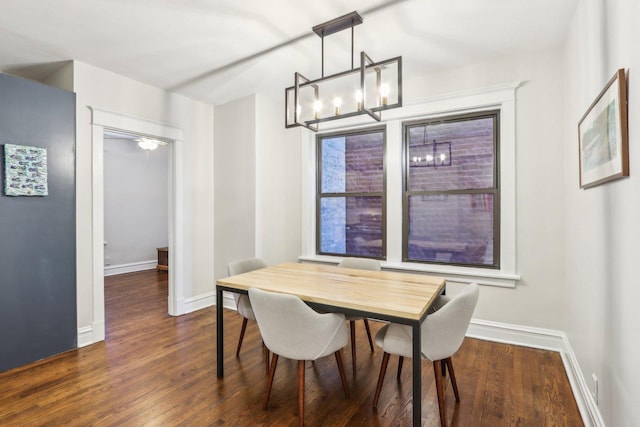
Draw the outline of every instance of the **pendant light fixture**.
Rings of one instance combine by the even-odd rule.
[[[294,86],[285,89],[285,128],[302,126],[317,133],[318,123],[352,117],[365,114],[377,121],[381,121],[381,111],[402,106],[402,56],[377,62],[373,61],[363,50],[360,54],[360,67],[354,67],[354,27],[363,23],[363,19],[356,11],[316,26],[312,30],[322,39],[321,64],[321,75],[319,79],[311,80],[296,72],[294,76]],[[324,37],[351,28],[351,69],[327,76],[324,75]]]

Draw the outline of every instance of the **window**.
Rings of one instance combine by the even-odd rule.
[[[318,164],[316,213],[317,223],[316,253],[326,255],[347,255],[378,258],[385,258],[385,174],[384,170],[385,128],[378,128],[317,136],[317,154]]]
[[[403,261],[492,268],[497,269],[500,261],[499,214],[500,193],[498,173],[498,157],[499,111],[486,112],[405,123],[403,127],[404,142],[403,245]]]
[[[356,131],[363,121],[347,119],[341,122],[342,128],[334,128],[323,135],[300,132],[302,166],[302,212],[301,261],[336,263],[344,255],[365,256],[381,259],[382,268],[438,275],[452,282],[468,283],[472,281],[485,285],[514,288],[521,277],[517,274],[516,213],[516,94],[520,81],[498,86],[474,89],[449,95],[439,96],[409,103],[401,109],[385,111],[384,123]],[[321,190],[321,140],[333,137],[348,137],[376,131],[382,132],[384,140],[378,167],[383,167],[383,189],[357,194],[353,191],[337,191]],[[333,249],[321,241],[321,224],[328,219],[322,217],[319,205],[324,199],[354,196],[382,197],[378,211],[385,217],[377,230],[378,238],[362,236],[367,242],[364,246],[377,247],[377,252],[368,252],[352,238],[350,245],[347,231],[358,221],[347,220],[348,208],[344,199],[343,220],[335,222],[343,223],[341,244]],[[462,128],[485,125],[492,135],[469,145],[491,151],[491,156],[484,158],[483,169],[488,172],[477,175],[473,185],[463,185],[462,174],[472,172],[471,168],[463,169],[459,160],[472,153],[463,150],[464,138],[450,131],[456,125]],[[412,157],[421,157],[420,161],[439,162],[433,166],[411,166]],[[462,176],[444,180],[447,169],[458,171]],[[446,216],[447,227],[437,223],[437,216]],[[448,245],[425,244],[429,238]],[[408,143],[427,146],[421,151],[416,147],[408,147]],[[452,233],[454,229],[466,231],[465,235]],[[421,177],[430,181],[420,183]],[[405,141],[410,134],[412,141]]]

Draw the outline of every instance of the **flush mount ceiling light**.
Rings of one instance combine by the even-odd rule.
[[[165,142],[150,138],[140,137],[142,138],[137,138],[136,141],[139,147],[145,150],[149,151],[154,150],[160,145],[166,145],[166,143]]]
[[[294,73],[294,86],[285,89],[285,128],[302,126],[315,132],[318,132],[318,123],[366,114],[377,121],[381,121],[381,111],[402,106],[402,56],[377,62],[373,61],[363,50],[360,54],[360,67],[354,68],[354,27],[362,23],[363,19],[356,11],[313,27],[313,31],[322,39],[322,60],[321,78],[313,80],[308,79],[299,73]],[[324,77],[324,37],[351,27],[351,69]]]

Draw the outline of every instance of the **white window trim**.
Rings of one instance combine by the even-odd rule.
[[[384,112],[384,121],[387,127],[386,144],[386,202],[387,260],[381,263],[384,269],[429,273],[445,277],[447,281],[468,283],[473,281],[485,285],[514,288],[520,277],[517,273],[516,262],[516,131],[515,97],[520,82],[424,99],[410,103],[401,108]],[[490,269],[418,263],[402,262],[402,121],[431,118],[455,114],[491,110],[500,110],[500,201],[501,205],[500,218],[501,222],[500,239],[500,269]],[[301,261],[337,263],[342,257],[320,256],[315,253],[315,241],[316,163],[315,134],[307,131],[302,133],[302,218]],[[325,128],[321,132],[330,131],[350,130],[375,124],[370,122],[364,125],[360,118],[349,121],[345,120],[339,127]]]

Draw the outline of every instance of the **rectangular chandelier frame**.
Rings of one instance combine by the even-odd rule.
[[[360,55],[361,59],[359,68],[344,71],[322,78],[311,80],[296,72],[294,76],[295,84],[285,89],[285,127],[290,128],[302,126],[315,132],[319,131],[316,124],[366,114],[377,121],[381,120],[380,111],[402,107],[402,57],[400,56],[381,61],[375,62],[363,51]],[[396,84],[397,102],[392,104],[369,106],[363,99],[361,109],[359,110],[336,115],[330,115],[309,120],[299,120],[299,106],[295,108],[295,114],[289,109],[300,105],[300,90],[309,87],[313,88],[315,100],[320,98],[320,87],[322,83],[347,77],[359,73],[360,77],[359,90],[365,94],[365,77],[372,69],[376,76],[376,97],[378,101],[382,97],[380,92],[382,77],[382,71],[387,65],[397,63],[397,77]],[[292,97],[294,106],[290,105]],[[293,122],[289,119],[293,115]],[[290,94],[293,90],[293,98]]]
[[[362,24],[363,18],[355,11],[343,16],[313,27],[313,31],[322,39],[321,78],[312,81],[299,73],[294,73],[294,85],[285,89],[285,127],[290,128],[302,126],[317,133],[319,123],[352,117],[366,114],[377,121],[381,121],[381,111],[389,109],[402,107],[402,57],[400,56],[377,62],[373,61],[363,50],[360,54],[360,64],[358,68],[354,67],[354,26]],[[324,37],[351,27],[351,69],[324,77]],[[355,109],[347,107],[341,110],[342,96],[336,96],[333,101],[335,107],[334,114],[321,114],[322,108],[322,95],[335,95],[336,90],[339,95],[346,95],[345,90],[355,90],[356,103],[349,106],[357,105]],[[383,81],[383,70],[390,69],[395,66],[396,77],[394,81]],[[375,88],[371,83],[367,84],[367,76],[371,77],[370,73],[375,73]],[[305,103],[303,112],[301,90],[305,93]],[[388,103],[392,92],[396,102]],[[388,84],[395,84],[393,91]],[[339,89],[331,86],[332,81]],[[322,86],[326,84],[324,92]],[[355,83],[358,76],[359,82]]]

